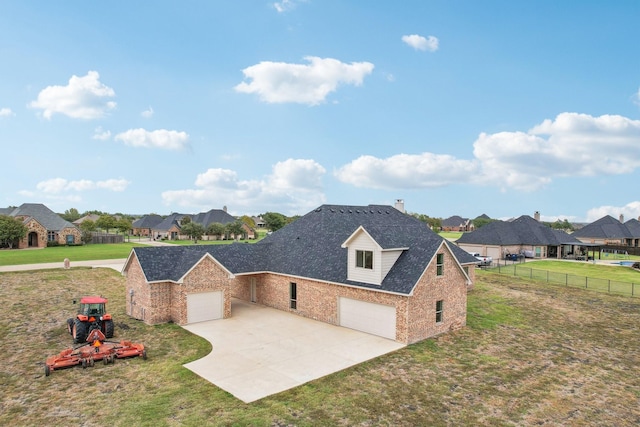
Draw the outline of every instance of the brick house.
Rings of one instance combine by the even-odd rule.
[[[27,234],[24,238],[17,242],[17,249],[42,247],[47,247],[48,242],[56,242],[61,245],[73,244],[77,244],[81,243],[81,232],[75,225],[70,222],[65,220],[43,204],[29,203],[25,203],[16,208],[12,208],[0,209],[0,214],[16,218],[21,220],[28,230]]]
[[[236,298],[260,304],[328,323],[352,328],[405,343],[413,343],[466,325],[467,292],[475,277],[476,259],[431,231],[424,223],[389,206],[374,205],[364,206],[323,205],[254,244],[236,243],[229,245],[142,247],[133,249],[123,269],[126,280],[126,313],[149,324],[169,322],[184,324],[233,316],[231,299]]]

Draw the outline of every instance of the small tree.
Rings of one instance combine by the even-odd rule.
[[[129,232],[132,228],[132,223],[129,219],[122,217],[122,218],[116,221],[115,223],[115,227],[123,234],[128,234]]]
[[[115,227],[116,225],[116,220],[113,216],[109,215],[101,215],[96,222],[96,226],[103,230],[105,230],[108,234],[110,229]]]
[[[202,238],[203,233],[204,235],[205,229],[201,224],[193,222],[188,222],[187,224],[183,224],[181,228],[181,233],[187,235],[191,239],[195,241]]]
[[[234,236],[234,240],[239,240],[239,237],[242,236],[244,237],[245,231],[243,227],[243,222],[241,221],[237,221],[229,223],[225,226],[228,235],[232,235]]]
[[[28,228],[23,224],[21,220],[4,215],[0,215],[0,246],[6,246],[12,249],[15,242],[25,238],[28,232]]]
[[[85,244],[91,243],[93,235],[92,234],[94,230],[95,232],[96,226],[96,225],[94,221],[90,220],[85,220],[80,224],[81,236],[81,241]]]
[[[287,222],[287,218],[283,214],[272,212],[268,212],[261,216],[265,222],[267,228],[268,228],[272,231],[276,231],[284,226]]]
[[[60,215],[62,218],[70,222],[71,222],[75,221],[81,217],[81,216],[77,209],[75,208],[71,208],[67,210],[66,210],[64,214]]]
[[[240,221],[241,221],[251,228],[255,228],[255,222],[252,218],[247,215],[243,215],[240,219]]]
[[[222,238],[222,236],[225,232],[225,228],[223,224],[219,223],[212,223],[207,227],[206,234],[212,236],[217,236],[218,238]]]

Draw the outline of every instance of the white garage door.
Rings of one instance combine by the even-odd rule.
[[[339,301],[339,307],[340,325],[346,327],[357,330],[395,340],[396,338],[396,310],[394,306],[385,305],[367,302],[341,297]]]
[[[211,320],[219,319],[223,317],[223,291],[217,291],[215,292],[199,293],[187,295],[187,323],[193,323]]]

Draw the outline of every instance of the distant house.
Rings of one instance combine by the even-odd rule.
[[[142,236],[149,237],[153,235],[152,230],[159,225],[163,221],[163,217],[159,215],[154,214],[150,214],[136,220],[132,224],[132,234],[138,236]]]
[[[609,215],[607,215],[592,223],[588,224],[572,233],[574,237],[585,243],[604,245],[616,245],[634,247],[640,247],[640,221],[633,219],[623,223],[621,220],[616,219]]]
[[[127,313],[149,324],[168,322],[186,324],[234,316],[231,299],[236,298],[290,312],[305,317],[374,334],[404,343],[411,343],[464,326],[466,322],[467,289],[473,285],[477,260],[433,232],[422,222],[389,206],[373,205],[363,206],[323,205],[254,244],[137,247],[132,250],[122,271],[126,277]]]
[[[193,222],[202,225],[205,230],[213,223],[218,223],[224,225],[238,221],[235,217],[231,215],[224,209],[213,209],[195,215],[185,214],[173,213],[151,228],[152,237],[158,239],[165,239],[176,240],[184,237],[181,232],[183,219],[187,217]],[[254,230],[245,224],[243,224],[243,229],[249,238],[255,238]]]
[[[74,225],[79,226],[84,222],[89,220],[94,222],[95,223],[100,217],[100,215],[96,214],[90,214],[82,217],[74,221],[73,222]]]
[[[43,204],[29,203],[24,203],[20,207],[0,209],[0,214],[20,219],[28,229],[27,237],[17,242],[17,248],[21,249],[26,248],[46,247],[49,242],[55,242],[60,245],[75,244],[81,243],[81,232],[75,225],[70,222],[65,220]]]
[[[494,221],[474,231],[463,234],[456,242],[459,247],[470,253],[478,253],[483,256],[490,256],[497,260],[508,254],[522,254],[534,258],[562,258],[573,253],[582,242],[575,237],[563,231],[552,229],[526,214],[512,221]]]
[[[473,229],[473,225],[470,219],[461,217],[456,215],[442,220],[441,225],[442,231],[448,231],[459,232],[470,231]]]

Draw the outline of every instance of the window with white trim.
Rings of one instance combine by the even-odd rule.
[[[356,250],[356,267],[368,269],[373,269],[373,251]]]

